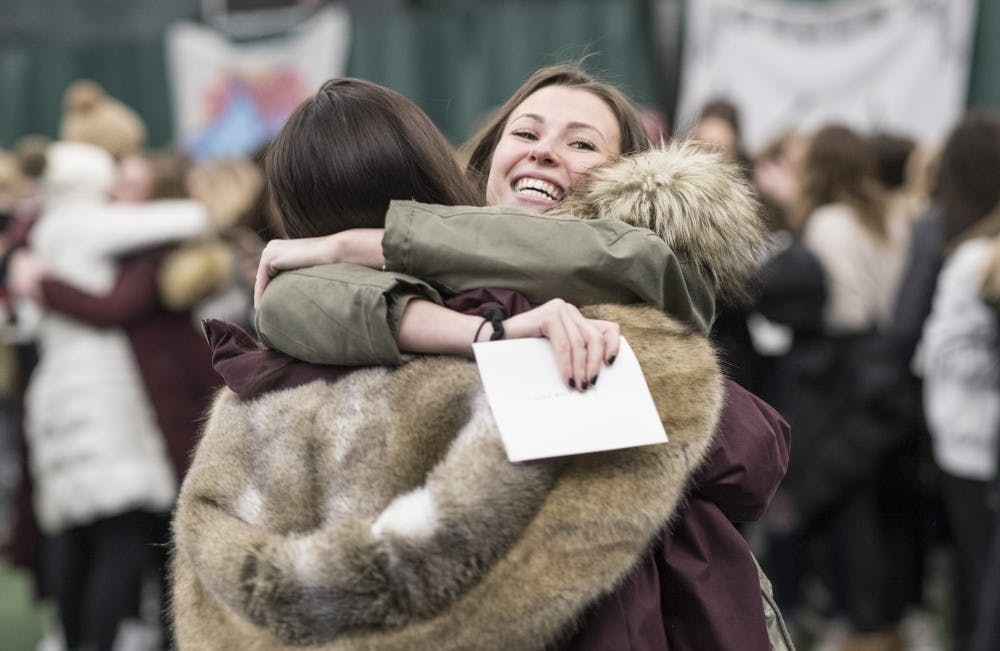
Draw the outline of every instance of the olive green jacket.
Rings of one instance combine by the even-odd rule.
[[[714,317],[714,292],[698,269],[680,258],[656,233],[613,219],[579,220],[572,217],[540,215],[508,208],[449,207],[394,200],[387,214],[383,248],[387,272],[346,264],[326,265],[285,272],[272,280],[264,294],[256,319],[258,333],[269,346],[299,359],[317,363],[349,365],[400,364],[403,358],[396,344],[394,331],[409,300],[417,297],[441,303],[443,296],[486,286],[520,291],[536,304],[558,297],[578,305],[647,303],[661,309],[706,334]]]

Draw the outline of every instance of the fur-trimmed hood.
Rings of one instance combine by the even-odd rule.
[[[668,444],[512,465],[506,459],[473,362],[454,358],[424,357],[397,369],[363,369],[335,383],[319,381],[243,402],[226,389],[218,396],[181,494],[175,518],[174,611],[180,649],[282,649],[312,645],[325,649],[541,649],[563,635],[589,604],[616,588],[670,519],[709,444],[722,404],[722,380],[708,341],[652,308],[604,306],[586,309],[588,316],[616,321],[636,352],[670,440]]]
[[[571,214],[582,219],[613,218],[654,231],[672,247],[679,257],[692,263],[711,284],[717,297],[724,302],[738,301],[745,296],[747,283],[758,269],[768,249],[769,241],[759,203],[741,168],[693,141],[675,141],[644,153],[623,158],[591,171],[586,180],[573,186],[563,200],[551,211],[556,214]]]

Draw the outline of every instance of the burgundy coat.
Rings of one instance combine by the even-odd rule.
[[[623,584],[585,613],[577,629],[555,648],[576,651],[647,651],[700,649],[754,651],[770,651],[756,566],[747,544],[732,522],[755,520],[762,514],[787,470],[790,438],[788,425],[774,409],[733,382],[727,380],[725,406],[713,445],[685,506]],[[213,351],[213,364],[228,386],[245,400],[274,389],[291,387],[320,378],[335,380],[350,372],[348,368],[308,364],[263,347],[235,325],[208,320],[205,330]],[[453,308],[475,313],[498,306],[509,316],[531,307],[524,299],[503,290],[477,290],[448,302]]]

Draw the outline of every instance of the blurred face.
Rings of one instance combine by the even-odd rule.
[[[540,213],[560,200],[569,188],[592,168],[606,162],[620,153],[621,134],[617,119],[611,109],[603,100],[587,91],[564,86],[548,86],[533,93],[511,113],[493,155],[486,190],[486,204],[521,208]]]
[[[116,178],[110,192],[111,200],[129,203],[147,201],[151,195],[153,183],[151,165],[146,159],[140,156],[128,156],[119,163]]]
[[[692,135],[692,139],[712,145],[727,161],[734,162],[737,157],[737,145],[735,133],[726,121],[715,117],[707,117],[697,124]]]

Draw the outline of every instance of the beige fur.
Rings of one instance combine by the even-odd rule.
[[[396,370],[361,370],[334,384],[319,382],[241,402],[226,389],[217,398],[180,498],[175,519],[174,612],[180,649],[290,649],[308,645],[324,649],[541,649],[574,624],[587,605],[615,588],[674,514],[688,480],[704,456],[721,409],[722,382],[714,355],[708,342],[652,308],[602,306],[586,310],[590,316],[617,321],[638,356],[670,440],[669,444],[512,465],[506,459],[472,362],[453,358],[422,358]],[[396,533],[373,527],[396,498],[415,491],[416,515],[433,503],[433,516],[402,524]]]
[[[168,308],[179,311],[188,309],[213,293],[231,285],[234,279],[234,256],[230,248],[222,241],[213,239],[206,239],[187,242],[167,254],[157,269],[157,283],[161,300]]]
[[[571,214],[583,219],[616,218],[633,225],[648,228],[662,237],[681,258],[690,261],[710,283],[721,301],[737,301],[744,297],[746,284],[759,267],[768,243],[765,224],[754,191],[737,165],[725,162],[718,153],[707,150],[693,142],[674,142],[643,154],[619,159],[613,163],[591,171],[588,179],[572,187],[567,196],[553,211],[560,214]]]

